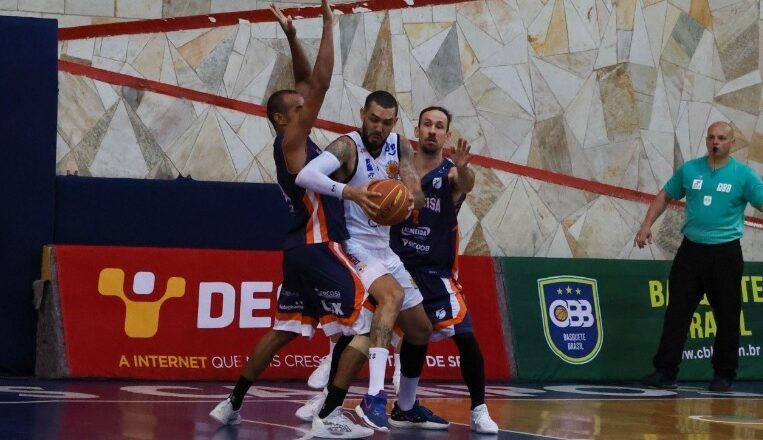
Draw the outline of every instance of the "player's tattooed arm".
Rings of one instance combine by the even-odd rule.
[[[352,140],[345,136],[342,136],[330,144],[324,152],[306,164],[298,174],[295,180],[296,184],[308,190],[321,194],[339,198],[345,198],[346,186],[342,177],[347,174],[343,171],[347,166],[350,152],[354,152],[354,148],[350,149],[348,143],[353,144]]]
[[[424,203],[424,194],[421,185],[420,177],[417,172],[413,161],[414,151],[408,139],[401,135],[399,148],[400,152],[399,174],[402,181],[409,190],[413,198],[413,209],[420,209]]]
[[[346,182],[351,176],[356,166],[357,156],[357,150],[355,142],[348,136],[341,136],[328,145],[324,151],[336,157],[340,167],[330,176],[337,182]],[[341,192],[341,198],[355,202],[370,216],[374,215],[378,209],[378,205],[374,201],[382,194],[372,191],[367,190],[370,182],[366,182],[365,184],[359,187],[354,187],[347,185],[342,185]]]
[[[336,180],[344,180],[340,178],[346,176],[351,170],[354,164],[356,153],[356,146],[353,140],[348,136],[340,136],[329,144],[324,151],[330,153],[337,158],[340,163],[340,167],[337,172],[339,178]]]

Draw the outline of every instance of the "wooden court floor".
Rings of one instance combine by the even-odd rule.
[[[424,404],[452,422],[450,430],[444,432],[395,430],[388,434],[377,433],[373,439],[483,439],[494,438],[514,440],[546,439],[685,440],[763,439],[763,382],[736,383],[733,392],[713,393],[706,391],[707,383],[686,383],[676,391],[649,390],[634,384],[515,383],[490,385],[487,390],[488,406],[501,431],[497,437],[473,434],[468,430],[469,404],[465,387],[458,383],[427,383],[420,387],[420,396]],[[309,426],[298,421],[292,414],[313,392],[300,382],[268,382],[253,389],[242,410],[244,423],[237,428],[221,427],[206,415],[216,403],[227,395],[231,384],[218,382],[172,382],[65,380],[48,381],[31,378],[0,378],[0,439],[279,439],[308,439]],[[364,388],[352,387],[345,408],[353,408]]]

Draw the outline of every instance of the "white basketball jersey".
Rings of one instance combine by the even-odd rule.
[[[399,179],[399,135],[393,132],[388,137],[377,158],[372,157],[364,145],[360,133],[355,131],[347,134],[356,143],[357,165],[354,174],[347,183],[349,186],[359,187],[372,180],[391,179]],[[344,201],[345,218],[350,238],[355,244],[361,244],[365,247],[377,249],[389,247],[389,235],[390,227],[377,224],[369,218],[358,204],[350,201]]]

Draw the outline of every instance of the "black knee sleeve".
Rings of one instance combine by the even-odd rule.
[[[454,335],[453,339],[459,349],[460,355],[460,365],[463,378],[468,388],[472,402],[471,409],[484,403],[485,385],[484,360],[477,341],[473,333],[466,333]]]
[[[338,369],[339,364],[339,360],[344,350],[352,340],[354,336],[342,335],[336,343],[334,347],[332,356],[330,374],[328,383],[332,384]]]
[[[411,378],[420,377],[426,357],[428,345],[416,345],[412,344],[404,337],[400,350],[401,374],[406,377]]]

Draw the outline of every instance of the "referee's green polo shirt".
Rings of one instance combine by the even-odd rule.
[[[742,237],[744,226],[744,211],[748,202],[758,209],[763,205],[763,183],[758,175],[749,167],[731,157],[725,166],[715,170],[711,169],[705,156],[684,163],[666,184],[663,188],[669,198],[676,200],[686,197],[685,217],[682,232],[686,238],[693,242],[705,244],[716,244],[729,242]]]

